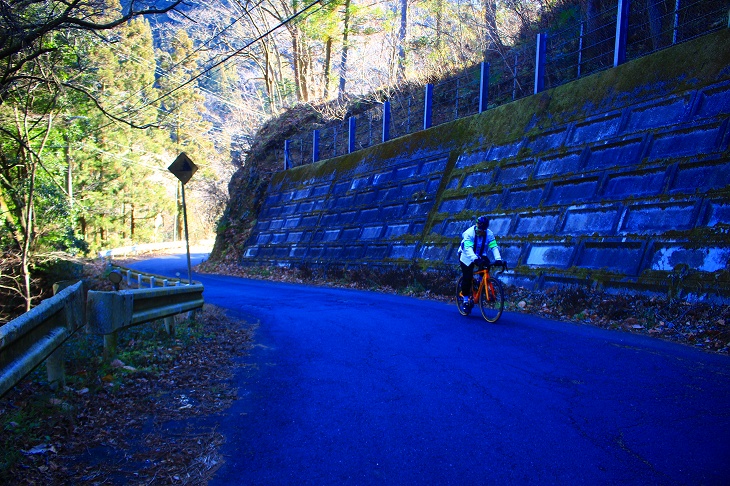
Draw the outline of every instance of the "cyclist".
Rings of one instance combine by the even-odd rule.
[[[458,252],[463,278],[462,288],[460,295],[465,305],[469,305],[471,297],[473,275],[475,266],[485,266],[489,261],[486,251],[490,250],[494,259],[495,263],[504,265],[495,236],[492,231],[488,229],[490,220],[487,216],[479,216],[475,225],[471,226],[462,233],[462,240]]]

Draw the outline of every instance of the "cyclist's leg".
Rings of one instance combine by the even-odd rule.
[[[472,291],[471,284],[473,278],[474,268],[474,264],[466,265],[462,262],[460,262],[463,278],[461,292],[463,296],[470,296]]]

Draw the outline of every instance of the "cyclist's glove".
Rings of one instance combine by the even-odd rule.
[[[504,269],[502,270],[505,271],[508,269],[507,264],[504,260],[497,260],[496,262],[495,260],[494,266],[500,266]]]

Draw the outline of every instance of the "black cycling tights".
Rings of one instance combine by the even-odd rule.
[[[473,263],[467,266],[462,262],[460,260],[460,264],[463,276],[462,288],[461,291],[463,296],[469,296],[472,289],[472,282],[474,271],[475,264]]]

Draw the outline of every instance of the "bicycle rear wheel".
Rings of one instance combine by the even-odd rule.
[[[480,308],[482,315],[487,322],[494,323],[500,318],[504,308],[504,294],[503,287],[500,281],[491,277],[485,283],[485,287],[481,289],[481,293],[479,297]],[[488,287],[489,298],[487,298],[487,289]]]

